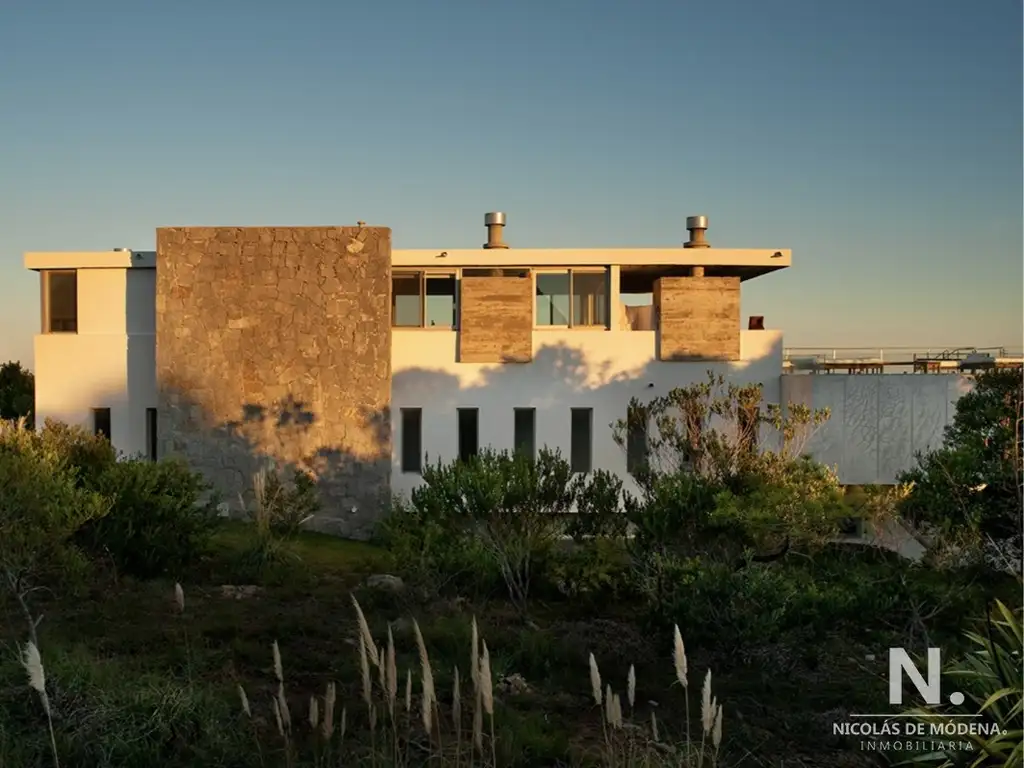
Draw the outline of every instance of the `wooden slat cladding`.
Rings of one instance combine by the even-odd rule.
[[[655,283],[655,303],[659,308],[659,342],[658,359],[665,361],[686,361],[705,360],[734,361],[740,359],[740,279],[736,277],[662,277]]]
[[[463,275],[461,282],[460,324],[459,333],[459,361],[469,363],[524,363],[532,361],[533,311],[533,282],[528,271],[511,275]]]

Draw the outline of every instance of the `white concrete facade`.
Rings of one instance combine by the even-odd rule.
[[[477,409],[479,446],[513,448],[515,408],[534,409],[534,444],[571,452],[571,409],[591,409],[591,467],[612,471],[630,486],[625,453],[612,439],[611,424],[624,417],[630,398],[647,399],[705,379],[709,369],[741,384],[761,383],[766,403],[799,402],[832,409],[832,419],[810,439],[806,449],[820,461],[837,467],[841,481],[850,484],[890,483],[913,463],[914,452],[939,446],[957,398],[970,387],[969,378],[949,375],[783,375],[783,338],[778,330],[741,331],[740,360],[728,363],[662,362],[657,359],[657,331],[621,330],[618,273],[621,265],[723,265],[749,278],[790,265],[789,251],[731,251],[677,248],[640,250],[542,251],[513,249],[504,251],[394,251],[392,265],[404,270],[443,270],[488,264],[552,267],[598,265],[609,267],[609,328],[537,328],[533,333],[533,362],[521,364],[457,363],[458,331],[429,328],[391,328],[392,370],[391,386],[393,491],[406,494],[423,481],[418,473],[402,471],[402,409],[421,409],[420,444],[429,461],[454,458],[458,453],[457,409]],[[36,421],[52,418],[93,429],[95,409],[110,409],[111,442],[124,454],[147,455],[153,442],[147,410],[157,408],[155,349],[155,254],[119,251],[96,253],[26,254],[25,267],[36,270],[77,270],[77,332],[40,333],[35,337]]]
[[[89,269],[77,266],[77,333],[39,333],[34,340],[34,369],[36,380],[36,419],[39,424],[49,418],[93,430],[95,409],[110,409],[111,441],[119,451],[131,455],[147,453],[147,408],[156,408],[155,363],[155,270],[150,266],[104,266]]]

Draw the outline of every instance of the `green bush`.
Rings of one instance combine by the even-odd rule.
[[[108,556],[119,570],[140,578],[147,578],[165,575],[180,577],[206,552],[217,523],[216,501],[210,494],[210,487],[183,463],[172,459],[153,462],[142,460],[126,460],[115,463],[90,480],[90,485],[111,503],[110,514],[86,524],[79,533],[79,541],[92,552]]]
[[[606,470],[598,469],[588,475],[581,474],[576,476],[571,485],[570,493],[574,508],[574,512],[566,517],[566,533],[578,543],[593,537],[622,537],[627,533],[628,519],[623,508],[624,497],[621,480]]]
[[[103,517],[109,509],[109,502],[100,495],[77,485],[75,472],[64,455],[45,444],[38,434],[8,422],[0,422],[0,572],[0,582],[20,595],[40,581],[69,577],[80,571],[84,563],[72,540],[75,533],[83,524]],[[68,578],[62,582],[72,584],[75,580]]]
[[[44,449],[60,456],[63,462],[76,473],[76,477],[80,485],[90,486],[95,478],[117,462],[118,457],[117,452],[106,437],[91,434],[81,427],[68,425],[48,418],[38,436]]]

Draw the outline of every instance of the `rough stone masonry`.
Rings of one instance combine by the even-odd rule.
[[[311,527],[344,536],[365,537],[386,507],[390,488],[391,444],[389,407],[391,371],[390,304],[390,228],[362,227],[170,227],[157,230],[157,379],[159,394],[158,429],[161,456],[181,456],[204,475],[233,507],[252,503],[253,475],[270,462],[285,472],[304,469],[316,477],[324,509]]]

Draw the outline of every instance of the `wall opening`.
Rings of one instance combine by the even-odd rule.
[[[646,416],[643,412],[630,409],[627,413],[627,454],[626,458],[627,472],[634,477],[646,468],[648,461],[648,427]]]
[[[478,408],[459,408],[457,412],[458,426],[458,455],[460,461],[467,462],[479,453]]]
[[[538,327],[608,327],[609,274],[607,269],[592,269],[584,269],[540,271],[535,272],[535,320]]]
[[[41,273],[42,285],[41,301],[43,317],[43,333],[78,333],[77,322],[77,270],[62,270],[60,271],[45,271]]]
[[[146,408],[146,438],[147,454],[149,459],[154,462],[158,460],[158,438],[157,434],[158,412],[156,408]]]
[[[570,464],[572,471],[578,473],[589,473],[592,469],[593,408],[571,408],[571,429]]]
[[[533,460],[536,455],[535,435],[536,427],[536,412],[534,408],[515,408],[514,413],[514,447],[516,452]]]
[[[458,281],[455,272],[398,271],[392,274],[392,327],[453,329],[457,327]]]
[[[420,408],[402,408],[400,412],[401,418],[401,471],[418,474],[422,472],[422,412]]]
[[[94,408],[92,411],[93,431],[94,435],[98,436],[102,435],[109,440],[111,436],[111,408]]]

